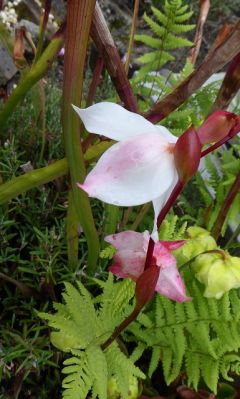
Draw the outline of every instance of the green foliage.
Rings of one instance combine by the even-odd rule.
[[[217,216],[228,193],[232,185],[239,170],[240,139],[236,136],[235,142],[231,147],[213,155],[207,156],[204,161],[204,179],[199,172],[195,177],[194,186],[189,186],[182,197],[182,204],[190,218],[210,231],[213,226]],[[234,224],[238,221],[239,205],[239,193],[235,198],[235,199],[229,211],[225,222],[222,229],[222,235],[224,235],[229,222]],[[194,190],[199,207],[193,207],[192,204],[193,199],[191,190]]]
[[[185,238],[185,234],[187,227],[187,222],[182,223],[178,216],[173,214],[169,214],[164,220],[161,226],[159,233],[159,239],[162,240],[178,240],[183,239]]]
[[[73,399],[85,399],[91,389],[93,398],[98,397],[101,399],[107,399],[107,386],[108,380],[113,376],[116,380],[122,397],[127,399],[128,395],[129,381],[131,376],[135,376],[139,378],[145,378],[144,374],[134,364],[121,350],[116,342],[103,351],[102,346],[122,320],[129,314],[132,308],[131,304],[134,293],[134,285],[129,280],[114,284],[112,275],[110,273],[107,282],[95,280],[104,291],[93,300],[90,294],[79,281],[77,289],[67,282],[65,285],[65,292],[63,296],[65,304],[55,304],[56,313],[52,314],[40,313],[40,316],[48,321],[49,325],[56,330],[53,334],[52,341],[57,347],[66,352],[68,352],[73,356],[64,360],[64,366],[63,373],[67,375],[63,381],[64,392],[62,397]]]
[[[184,48],[192,45],[192,42],[182,36],[183,34],[193,29],[195,25],[189,25],[186,21],[191,17],[192,12],[187,10],[188,6],[182,6],[182,0],[174,0],[168,1],[166,0],[163,6],[163,11],[155,7],[151,7],[153,18],[144,13],[144,18],[145,22],[152,32],[153,36],[149,34],[136,34],[134,39],[151,48],[151,51],[146,53],[136,60],[142,65],[136,76],[133,80],[136,92],[140,92],[142,96],[147,97],[156,95],[161,97],[161,91],[166,92],[168,91],[168,85],[165,84],[166,78],[156,75],[166,63],[175,59],[175,57],[172,52],[174,50]],[[145,82],[144,86],[141,82]]]
[[[239,369],[240,363],[240,357],[239,353],[240,343],[239,331],[240,325],[240,313],[239,308],[240,300],[238,291],[234,290],[224,295],[221,300],[203,298],[202,288],[196,281],[190,282],[193,276],[189,273],[189,294],[193,297],[193,301],[184,303],[175,303],[163,297],[157,295],[154,310],[145,314],[144,319],[140,316],[137,321],[128,327],[128,333],[132,334],[140,345],[152,350],[152,354],[148,373],[150,378],[161,360],[165,379],[168,385],[175,380],[182,370],[186,375],[188,384],[197,390],[202,379],[213,392],[217,392],[217,384],[221,376],[228,381],[233,381],[229,373]]]

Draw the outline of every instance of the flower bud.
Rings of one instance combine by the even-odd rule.
[[[24,56],[24,52],[25,48],[24,39],[26,32],[26,28],[24,27],[19,27],[21,28],[17,28],[15,32],[15,39],[13,51],[13,57],[15,64],[16,65],[18,69],[23,69],[25,68],[27,64],[26,60]]]
[[[177,169],[180,181],[185,184],[190,178],[194,175],[198,168],[201,156],[201,144],[197,133],[194,127],[191,127],[181,135],[177,141],[174,150],[174,156],[176,168]]]
[[[198,136],[200,140],[201,144],[211,143],[214,142],[219,141],[228,135],[230,131],[236,124],[237,116],[233,113],[225,111],[215,111],[206,119],[197,131]]]
[[[116,378],[112,377],[108,380],[107,391],[107,395],[108,399],[119,399],[121,396],[121,394]],[[138,380],[135,376],[131,375],[129,378],[129,382],[128,395],[127,399],[136,399],[138,398],[140,393],[139,391],[139,387]]]
[[[186,263],[198,255],[204,252],[215,249],[217,248],[217,244],[215,240],[208,231],[200,227],[196,226],[192,226],[187,229],[187,235],[188,239],[185,241],[185,245],[178,249],[174,251],[174,256],[176,257],[178,266],[180,266]]]
[[[136,297],[136,306],[139,310],[140,309],[151,299],[154,293],[157,283],[159,277],[160,269],[158,266],[153,265],[145,270],[136,281],[135,295]]]
[[[199,282],[203,283],[206,287],[204,293],[204,297],[214,297],[217,299],[221,298],[224,293],[234,288],[240,288],[240,258],[230,256],[228,253],[221,250],[215,250],[215,253],[208,253],[200,255],[196,258],[196,260],[191,264],[195,272],[195,275]]]
[[[51,343],[58,349],[59,349],[64,352],[68,352],[72,349],[74,349],[80,347],[82,343],[75,337],[73,335],[69,334],[70,335],[60,332],[62,331],[53,331],[52,333],[51,331],[50,339]]]

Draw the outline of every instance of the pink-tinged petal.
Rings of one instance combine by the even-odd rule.
[[[185,240],[178,240],[176,241],[161,241],[161,243],[164,247],[170,251],[174,250],[179,248],[185,244]]]
[[[176,266],[169,266],[171,267],[161,268],[159,277],[156,288],[156,291],[162,295],[168,298],[178,302],[189,301],[192,299],[186,295],[186,291],[185,286]]]
[[[168,268],[174,266],[176,266],[176,260],[175,258],[165,246],[159,241],[155,244],[153,255],[155,257],[157,265],[162,268]]]
[[[173,144],[177,142],[178,137],[174,136],[166,127],[159,125],[155,125],[157,129],[158,129],[160,134],[170,143],[174,143]]]
[[[98,198],[104,202],[120,206],[129,206],[140,205],[159,197],[167,192],[174,185],[176,172],[173,155],[167,142],[158,134],[151,134],[147,135],[141,135],[129,140],[115,144],[104,153],[88,176],[83,184],[78,186],[84,190],[92,197]]]
[[[102,102],[93,105],[85,109],[81,109],[73,105],[74,110],[78,113],[87,131],[97,134],[106,136],[107,137],[119,141],[124,141],[142,134],[146,135],[158,132],[156,126],[146,120],[145,118],[138,114],[129,111],[114,103],[108,102]]]
[[[166,191],[158,197],[154,199],[153,198],[154,217],[154,223],[153,230],[151,236],[154,241],[157,242],[159,238],[158,239],[157,219],[161,210],[169,198],[178,180],[178,177],[177,172],[174,168],[173,171],[174,171],[171,183]]]
[[[105,237],[104,240],[109,243],[113,246],[118,250],[130,249],[133,251],[142,251],[143,249],[143,242],[144,238],[142,233],[140,233],[133,231],[124,231],[119,233],[111,235]]]
[[[128,250],[124,250],[118,251],[118,253],[114,256],[113,261],[114,259],[114,263],[109,269],[110,272],[119,277],[126,278],[130,278],[134,281],[138,280],[137,279],[142,273],[144,269],[145,259],[146,255],[143,251],[141,252],[135,252],[130,249]]]

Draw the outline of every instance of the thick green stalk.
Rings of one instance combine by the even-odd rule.
[[[76,270],[78,258],[78,233],[79,227],[77,214],[73,199],[73,194],[72,190],[70,190],[68,200],[68,205],[66,223],[67,223],[66,228],[67,240],[68,262],[69,266],[72,271]]]
[[[47,183],[68,173],[68,166],[66,158],[63,159],[58,161],[54,163],[45,167],[25,173],[24,175],[16,177],[5,183],[1,184],[0,189],[0,205],[5,203],[14,198],[18,195],[30,189]]]
[[[3,183],[0,175],[0,204],[5,203],[18,196],[18,195],[31,189],[47,183],[51,181],[68,173],[68,165],[67,160],[68,159],[64,158],[56,162],[45,167],[37,169],[20,176],[13,178],[5,183]],[[114,143],[112,142],[102,142],[96,144],[90,148],[84,155],[84,159],[87,161],[91,161],[97,158],[108,148]]]
[[[103,233],[104,237],[110,234],[114,234],[116,232],[117,226],[119,221],[120,211],[119,207],[114,205],[109,204],[105,204],[105,214],[104,229]]]
[[[6,125],[7,120],[11,115],[15,108],[18,103],[23,100],[28,91],[43,77],[59,51],[63,43],[64,39],[64,25],[55,35],[46,49],[35,65],[33,65],[29,72],[26,75],[20,82],[17,87],[10,96],[4,105],[0,112],[0,123],[1,129]]]
[[[95,0],[71,0],[68,2],[67,15],[67,22],[65,46],[64,75],[63,98],[63,108],[62,117],[65,149],[69,167],[73,197],[73,203],[77,213],[78,221],[82,228],[86,236],[88,247],[88,267],[92,273],[96,268],[99,251],[99,241],[88,197],[85,193],[77,188],[76,183],[83,182],[85,175],[85,167],[80,135],[81,129],[80,119],[73,110],[71,104],[80,105],[81,101],[85,62],[88,41],[93,12],[95,7]]]

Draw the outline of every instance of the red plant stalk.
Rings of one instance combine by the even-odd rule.
[[[131,314],[125,319],[121,322],[119,326],[117,326],[112,335],[103,343],[102,348],[103,350],[107,348],[121,333],[131,322],[135,320],[142,309],[146,304],[153,296],[160,272],[160,268],[155,265],[148,269],[143,272],[136,282],[135,294],[136,300],[136,304]]]
[[[194,71],[172,92],[154,105],[152,109],[148,111],[145,115],[146,118],[153,123],[157,123],[176,109],[206,81],[212,74],[220,70],[240,52],[240,22],[238,22],[227,36],[218,44],[214,43],[208,54],[201,65]]]
[[[159,214],[157,221],[157,228],[159,229],[162,223],[170,209],[173,205],[181,192],[184,186],[184,183],[179,180],[173,190],[169,198]],[[146,259],[144,268],[145,270],[151,267],[153,254],[155,243],[151,237],[150,238],[147,251]]]
[[[92,79],[90,84],[87,98],[86,103],[86,107],[92,106],[96,91],[101,79],[101,76],[104,64],[103,59],[102,57],[98,57],[98,59],[97,59],[93,73]]]
[[[107,25],[99,5],[100,4],[96,3],[91,29],[91,36],[99,52],[102,56],[106,67],[113,83],[120,98],[124,104],[127,109],[133,112],[138,112],[138,107],[136,99],[133,92],[122,62]]]
[[[236,178],[227,195],[224,201],[216,220],[212,229],[211,234],[215,239],[216,240],[218,239],[221,233],[222,227],[224,223],[229,210],[236,196],[240,191],[240,173],[239,173]]]

